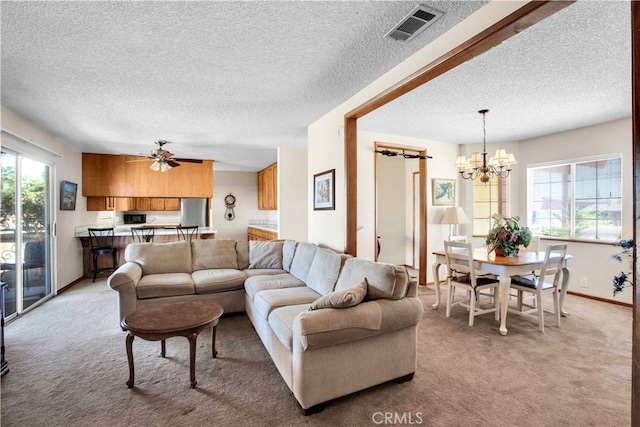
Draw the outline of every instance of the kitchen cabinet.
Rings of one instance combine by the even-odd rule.
[[[277,210],[277,197],[278,191],[277,168],[277,163],[275,163],[258,172],[257,176],[258,182],[258,209],[263,210]]]
[[[82,153],[82,167],[83,171],[82,178],[82,192],[83,196],[125,196],[125,157],[113,155]]]
[[[269,231],[252,227],[248,227],[247,232],[248,236],[248,240],[261,241],[274,240],[278,238],[276,231]]]
[[[154,198],[178,198],[182,197],[205,198],[213,198],[213,161],[209,160],[198,162],[179,161],[180,166],[171,168],[168,172],[153,171],[149,168],[151,161],[142,156],[129,156],[83,153],[82,174],[82,180],[83,184],[82,195],[89,197],[96,196],[119,197]],[[175,202],[171,202],[170,206],[175,208]],[[136,210],[143,210],[137,207]]]
[[[128,211],[176,211],[180,210],[180,198],[159,198],[137,197],[105,197],[91,196],[87,198],[87,211],[117,211],[121,212]]]

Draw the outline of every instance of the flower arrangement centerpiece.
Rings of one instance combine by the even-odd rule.
[[[500,255],[508,257],[516,256],[520,245],[528,247],[532,238],[532,234],[529,228],[525,226],[519,226],[519,217],[504,217],[499,214],[492,214],[493,225],[486,236],[485,243],[488,252],[495,251],[496,255]]]

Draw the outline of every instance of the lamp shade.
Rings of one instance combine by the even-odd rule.
[[[471,222],[464,212],[461,207],[448,207],[445,212],[439,224],[458,224],[467,223]]]

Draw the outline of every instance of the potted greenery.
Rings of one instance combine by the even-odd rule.
[[[488,252],[495,251],[496,255],[499,255],[508,257],[517,256],[520,244],[528,248],[531,241],[532,234],[529,228],[525,226],[522,227],[518,225],[519,217],[504,217],[499,214],[492,214],[493,226],[489,231],[485,240],[485,245]]]
[[[626,240],[622,239],[613,244],[616,246],[622,248],[622,252],[612,255],[613,259],[619,262],[627,261],[631,262],[634,248],[634,243],[633,239]],[[633,286],[632,273],[628,271],[628,272],[621,271],[620,274],[614,276],[613,283],[613,297],[618,293],[623,291],[625,287]]]

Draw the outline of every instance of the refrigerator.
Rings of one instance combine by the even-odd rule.
[[[209,211],[208,200],[207,198],[181,198],[180,215],[180,224],[183,226],[196,226],[205,227],[209,226],[208,215]]]

